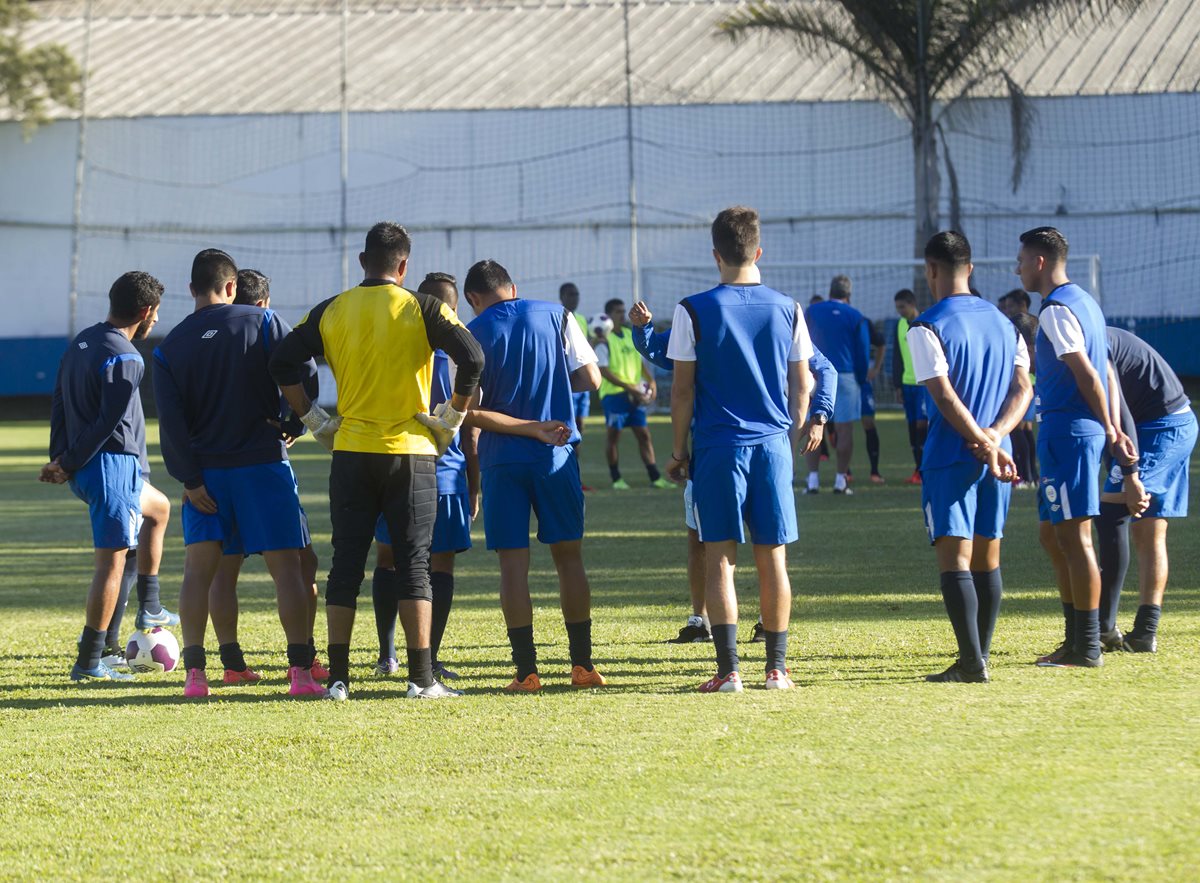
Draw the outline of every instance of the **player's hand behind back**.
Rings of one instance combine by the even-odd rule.
[[[532,433],[533,437],[546,444],[558,447],[566,445],[570,441],[571,432],[568,426],[561,421],[549,420],[532,424]]]
[[[1151,499],[1142,482],[1139,475],[1135,473],[1124,478],[1123,482],[1127,508],[1131,515],[1136,518],[1142,515],[1149,507]]]
[[[63,469],[58,459],[56,459],[44,465],[40,472],[38,480],[41,482],[55,484],[62,484],[68,481],[69,475]]]

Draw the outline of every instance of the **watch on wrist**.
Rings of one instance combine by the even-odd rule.
[[[823,426],[827,424],[828,420],[828,416],[823,413],[815,413],[811,419],[814,424]]]

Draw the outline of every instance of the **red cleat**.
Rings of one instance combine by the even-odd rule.
[[[328,680],[330,676],[328,669],[322,665],[318,658],[314,658],[310,671],[314,679],[322,681]]]
[[[261,680],[261,675],[248,667],[241,671],[237,671],[230,669],[225,669],[223,679],[224,685],[234,685],[251,683],[256,683]]]
[[[923,482],[920,471],[914,470],[911,476],[903,482],[906,485],[919,486],[923,484]]]

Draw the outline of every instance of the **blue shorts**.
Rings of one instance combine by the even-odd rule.
[[[901,389],[906,421],[913,423],[920,421],[929,421],[932,404],[927,389],[922,385],[910,385],[904,384]]]
[[[601,401],[605,416],[605,422],[608,427],[619,431],[627,427],[643,427],[647,425],[647,413],[645,407],[633,403],[625,393],[606,395]]]
[[[528,548],[530,512],[536,514],[538,522],[537,538],[543,545],[582,539],[584,531],[584,501],[577,459],[568,448],[556,449],[553,459],[532,463],[499,464],[484,469],[482,475],[483,509],[486,546],[490,550]],[[566,451],[565,457],[556,451]]]
[[[573,402],[574,414],[577,423],[590,415],[591,392],[581,392],[573,394],[572,398]]]
[[[1099,513],[1100,493],[1099,469],[1106,441],[1105,436],[1061,437],[1048,439],[1040,434],[1036,443],[1041,476],[1038,496],[1039,520],[1058,524],[1071,519],[1096,517]]]
[[[100,452],[69,478],[69,486],[76,497],[88,504],[95,549],[130,549],[136,547],[142,520],[140,498],[144,481],[138,457],[134,455]]]
[[[1139,474],[1147,492],[1151,495],[1150,506],[1142,517],[1157,518],[1187,517],[1188,509],[1190,456],[1196,443],[1198,427],[1195,415],[1190,410],[1184,413],[1170,415],[1136,426],[1137,443],[1140,454]],[[1123,489],[1123,477],[1118,466],[1114,463],[1104,487],[1104,493],[1121,493]]]
[[[975,536],[999,540],[1002,536],[1011,497],[1011,484],[997,480],[985,464],[973,460],[956,463],[946,467],[922,469],[922,506],[931,544],[939,538],[947,536],[969,539]]]
[[[472,547],[471,533],[470,498],[465,492],[464,493],[439,494],[437,502],[437,512],[430,549],[430,554],[439,554],[449,552],[458,553],[467,551]],[[376,524],[375,539],[377,543],[391,545],[391,540],[385,520],[381,514]]]
[[[303,548],[310,544],[306,519],[301,508],[295,476],[288,460],[242,467],[203,469],[203,478],[206,490],[218,507],[215,515],[202,513],[185,500],[182,515],[184,545],[217,540],[222,543],[224,554],[254,554],[266,551]]]
[[[697,527],[693,505],[693,481],[689,478],[685,484],[684,493],[684,506],[685,526],[691,530],[697,530]]]
[[[861,405],[861,410],[862,416],[875,416],[876,412],[875,397],[871,381],[865,381],[860,385]]]
[[[778,545],[794,542],[798,537],[794,492],[792,488],[793,468],[791,448],[787,434],[782,434],[755,445],[701,448],[694,453],[692,498],[694,519],[702,542],[745,541],[743,521],[749,526],[751,542],[757,545]]]
[[[852,372],[838,372],[834,410],[833,422],[838,423],[852,422],[860,419],[862,415],[862,395],[858,381]]]

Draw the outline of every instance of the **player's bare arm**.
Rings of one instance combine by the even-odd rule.
[[[671,417],[673,441],[671,455],[667,468],[667,474],[673,480],[679,482],[686,480],[688,476],[688,444],[694,410],[694,400],[696,365],[694,361],[676,360],[671,395]]]
[[[1101,378],[1084,352],[1064,353],[1061,359],[1071,371],[1081,395],[1091,411],[1104,427],[1107,440],[1114,456],[1121,462],[1136,462],[1137,456],[1130,442],[1123,443],[1117,427],[1112,422],[1109,415],[1108,399]]]
[[[602,372],[595,363],[588,363],[571,372],[571,391],[577,393],[584,392],[591,392],[600,388]]]

